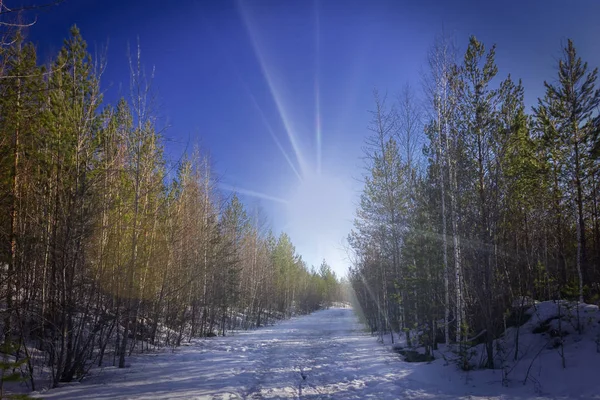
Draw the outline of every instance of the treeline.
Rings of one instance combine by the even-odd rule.
[[[115,105],[103,104],[100,81],[103,64],[91,57],[78,30],[74,27],[56,58],[46,65],[39,65],[34,45],[25,41],[18,31],[0,47],[0,309],[5,369],[21,366],[33,386],[37,373],[50,370],[52,385],[82,377],[91,366],[110,362],[124,368],[127,355],[155,346],[178,345],[187,338],[226,334],[228,330],[261,326],[296,313],[308,313],[333,301],[340,292],[338,280],[324,261],[319,271],[309,270],[286,234],[276,237],[265,229],[258,213],[247,211],[235,194],[228,199],[218,192],[209,159],[197,149],[172,168],[164,156],[164,141],[151,106],[149,86],[140,64],[139,53],[131,61],[131,96]]]
[[[366,148],[367,172],[353,231],[348,237],[356,258],[350,273],[356,299],[373,331],[404,333],[409,343],[425,346],[428,353],[439,343],[457,344],[464,349],[467,344],[485,343],[488,368],[494,368],[494,341],[511,321],[514,302],[524,298],[597,301],[600,293],[600,219],[599,208],[600,92],[596,84],[597,72],[580,59],[572,41],[568,41],[557,66],[558,76],[544,83],[545,94],[530,111],[524,105],[524,86],[509,75],[501,79],[495,61],[495,47],[487,48],[473,36],[460,59],[450,39],[441,36],[429,52],[422,97],[407,88],[393,104],[375,92],[375,108]],[[410,332],[420,332],[419,337],[411,337]]]

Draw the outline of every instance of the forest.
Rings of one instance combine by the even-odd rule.
[[[551,76],[539,76],[542,96],[526,107],[524,84],[496,65],[496,47],[470,36],[461,51],[452,35],[439,34],[429,49],[421,80],[408,83],[398,94],[375,88],[364,152],[364,174],[352,230],[347,237],[349,262],[348,277],[338,277],[325,260],[316,268],[307,264],[285,232],[273,232],[262,209],[221,188],[208,148],[193,146],[174,161],[168,154],[168,131],[162,124],[150,73],[146,74],[140,45],[130,51],[127,94],[113,104],[105,100],[102,77],[108,60],[92,53],[75,25],[51,60],[41,61],[35,44],[27,40],[27,31],[36,28],[0,3],[0,355],[0,399],[8,383],[23,382],[29,390],[80,380],[97,366],[127,367],[131,355],[180,346],[196,338],[232,335],[328,307],[351,296],[354,309],[373,335],[402,339],[431,356],[441,343],[454,346],[461,369],[469,370],[468,349],[475,344],[485,346],[485,368],[496,369],[497,341],[510,326],[521,326],[527,308],[535,301],[549,300],[591,304],[600,302],[600,88],[597,83],[598,69],[582,60],[572,40],[565,40]]]
[[[235,194],[221,193],[207,152],[196,147],[174,163],[165,157],[165,134],[159,127],[151,99],[151,78],[145,75],[139,47],[130,58],[130,93],[115,104],[104,103],[101,79],[106,60],[91,56],[79,31],[75,26],[52,62],[42,63],[36,58],[36,47],[26,40],[22,24],[3,24],[0,52],[0,307],[3,349],[1,391],[4,383],[24,380],[35,391],[36,377],[42,377],[53,386],[82,378],[92,366],[113,365],[125,368],[128,355],[167,346],[177,346],[191,338],[225,335],[230,331],[265,326],[281,319],[326,307],[341,296],[341,284],[325,260],[318,270],[307,266],[286,234],[273,235],[258,207],[246,207]]]
[[[357,306],[373,332],[406,335],[406,341],[424,347],[428,354],[440,343],[455,345],[464,361],[467,347],[482,342],[485,346],[487,368],[494,368],[494,342],[508,326],[518,326],[522,311],[534,300],[563,300],[597,303],[600,293],[600,225],[599,202],[600,131],[598,71],[581,59],[572,40],[565,41],[560,58],[555,63],[556,76],[544,76],[544,94],[530,110],[525,106],[523,82],[497,69],[494,46],[486,46],[472,35],[464,52],[459,52],[452,36],[439,35],[429,51],[422,81],[415,84],[423,91],[407,87],[393,100],[375,90],[370,137],[366,141],[364,187],[349,240],[355,262],[349,274]]]

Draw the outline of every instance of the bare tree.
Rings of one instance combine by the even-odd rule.
[[[445,301],[444,328],[445,341],[449,345],[450,305],[450,271],[447,250],[447,221],[446,198],[450,203],[450,214],[454,254],[454,319],[456,323],[456,341],[460,341],[462,320],[464,313],[462,302],[462,274],[460,240],[458,229],[456,163],[455,151],[456,140],[452,140],[452,131],[451,127],[454,103],[452,92],[452,80],[456,58],[456,50],[451,37],[443,33],[437,37],[428,55],[428,62],[429,72],[424,78],[423,86],[428,102],[426,108],[429,112],[435,132],[435,152],[440,170],[439,177],[441,192],[442,233],[443,249]]]

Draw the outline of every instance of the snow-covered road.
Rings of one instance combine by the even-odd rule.
[[[170,352],[137,356],[131,360],[131,367],[123,370],[110,368],[99,371],[82,383],[69,385],[37,395],[47,399],[243,399],[428,399],[455,399],[468,394],[472,385],[456,380],[454,372],[445,376],[433,365],[406,363],[366,333],[358,322],[351,309],[333,308],[280,323],[275,326],[237,334],[230,337],[199,340]],[[437,378],[431,379],[430,374],[436,374]],[[425,373],[429,379],[420,379]],[[504,398],[526,398],[509,396]]]

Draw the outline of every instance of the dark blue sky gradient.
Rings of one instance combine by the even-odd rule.
[[[60,6],[38,12],[38,23],[29,31],[29,38],[37,43],[42,62],[57,53],[72,24],[78,25],[92,52],[108,44],[108,65],[102,81],[106,100],[112,103],[128,90],[127,42],[134,47],[139,36],[146,72],[156,69],[154,84],[161,124],[167,126],[167,154],[174,161],[196,142],[209,151],[223,183],[288,200],[297,197],[298,179],[267,130],[266,121],[298,170],[299,166],[259,60],[260,56],[306,163],[306,177],[318,168],[315,126],[315,79],[319,86],[322,129],[322,179],[304,189],[318,191],[314,207],[323,202],[329,206],[315,211],[317,220],[303,226],[307,211],[291,210],[291,206],[264,199],[260,201],[275,230],[287,229],[304,257],[313,265],[326,256],[339,273],[345,271],[343,251],[338,248],[351,227],[352,209],[360,188],[361,150],[366,134],[374,86],[393,95],[407,82],[420,89],[420,72],[425,66],[426,52],[441,29],[455,34],[460,49],[464,50],[469,34],[474,34],[488,46],[496,42],[499,79],[510,73],[515,79],[523,78],[528,106],[543,92],[543,80],[554,78],[562,41],[573,38],[581,56],[593,66],[600,66],[600,0],[556,1],[358,1],[342,0],[292,1],[270,0],[236,2],[232,1],[152,0],[67,0]],[[257,201],[250,196],[242,196],[250,205]],[[321,215],[336,214],[331,221]]]

